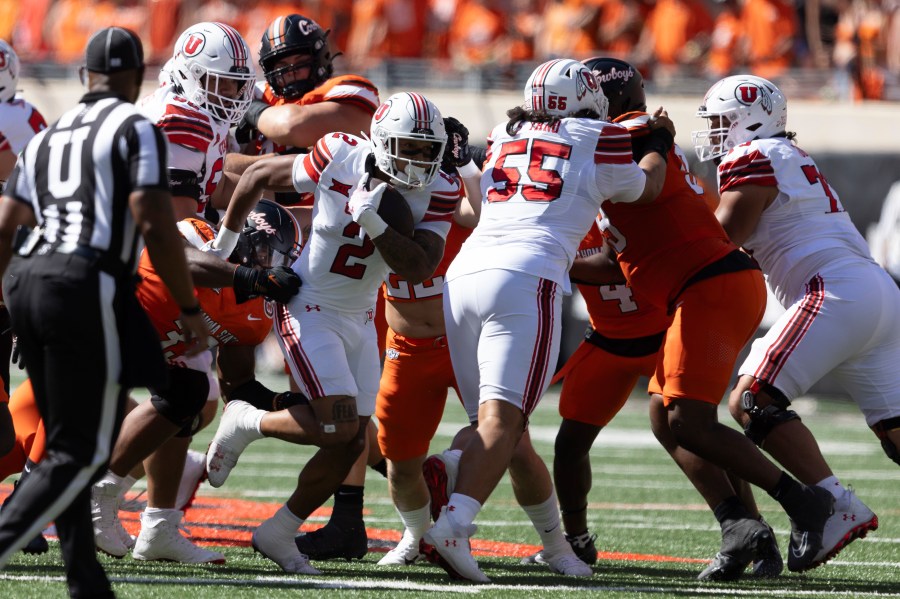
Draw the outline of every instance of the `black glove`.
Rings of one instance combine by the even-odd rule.
[[[448,137],[447,144],[442,159],[441,169],[447,172],[454,172],[457,167],[467,164],[472,158],[470,148],[468,142],[469,131],[461,122],[452,117],[444,117],[444,124]]]
[[[299,289],[302,283],[298,275],[285,266],[276,266],[269,269],[260,270],[242,266],[238,266],[235,271],[233,284],[237,301],[241,303],[247,300],[261,295],[270,300],[286,304],[291,298],[299,293]]]
[[[258,129],[258,125],[260,114],[272,106],[262,100],[254,99],[235,130],[235,137],[237,142],[242,144],[250,141],[253,137],[254,132]]]

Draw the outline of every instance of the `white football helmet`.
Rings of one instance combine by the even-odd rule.
[[[590,69],[580,62],[572,59],[555,59],[542,64],[535,69],[527,81],[524,89],[525,109],[531,111],[542,111],[555,116],[564,117],[569,116],[583,109],[590,109],[597,112],[601,120],[606,120],[608,113],[608,101],[594,75]]]
[[[255,73],[248,46],[238,32],[228,25],[215,22],[203,22],[192,26],[183,32],[176,42],[173,57],[166,65],[174,84],[187,99],[223,122],[238,124],[252,101]],[[236,83],[236,91],[228,89]]]
[[[11,100],[15,96],[19,72],[19,60],[17,55],[13,48],[5,41],[0,38],[0,101],[5,102]]]
[[[698,158],[704,161],[725,155],[733,148],[748,141],[773,137],[785,132],[787,116],[786,98],[779,88],[766,79],[751,75],[734,75],[720,80],[709,89],[696,115],[709,120],[707,130],[692,131],[692,139]],[[719,117],[717,122],[713,122],[713,117]]]
[[[372,119],[371,133],[377,167],[390,177],[392,181],[408,188],[425,188],[432,182],[439,172],[447,137],[442,115],[435,105],[421,94],[408,92],[393,94],[376,111]],[[431,142],[420,159],[414,159],[400,154],[400,141]]]

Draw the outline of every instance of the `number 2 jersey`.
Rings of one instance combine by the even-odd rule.
[[[362,312],[374,308],[379,288],[391,270],[367,235],[361,235],[361,227],[352,220],[348,204],[350,196],[360,180],[366,175],[366,163],[372,153],[371,142],[345,133],[332,133],[320,139],[311,153],[297,157],[293,166],[293,185],[298,192],[314,193],[312,231],[293,267],[304,283],[292,304],[326,307],[333,310],[347,312]],[[416,230],[428,230],[446,239],[455,208],[463,193],[460,181],[448,175],[440,173],[428,187],[421,189],[396,188],[405,198],[411,210]],[[374,179],[372,186],[380,182]]]
[[[202,217],[209,201],[223,175],[225,152],[238,150],[236,143],[229,135],[230,124],[221,121],[175,92],[171,86],[164,85],[139,102],[139,110],[162,131],[168,140],[168,158],[169,178],[173,196],[189,196],[197,201],[197,214]]]
[[[720,194],[744,184],[778,188],[778,194],[772,204],[764,210],[754,231],[742,245],[759,263],[774,295],[784,307],[788,307],[804,294],[806,285],[814,275],[834,267],[842,268],[853,263],[875,264],[867,244],[843,208],[837,194],[824,178],[811,157],[785,137],[750,141],[733,149],[724,157],[718,168]]]
[[[645,174],[633,161],[629,132],[620,126],[595,119],[565,118],[551,124],[526,122],[511,136],[506,130],[506,122],[496,126],[489,138],[489,153],[480,184],[484,200],[479,223],[448,270],[447,279],[488,269],[500,269],[527,273],[558,283],[568,295],[571,289],[567,273],[571,266],[578,246],[597,215],[601,202],[610,198],[622,201],[633,201],[641,195],[645,184]]]
[[[259,297],[238,304],[232,288],[207,288],[197,287],[195,291],[205,314],[210,333],[210,338],[214,344],[256,346],[263,342],[272,327],[274,308],[271,303]],[[183,357],[186,349],[180,321],[180,308],[153,267],[148,252],[144,250],[139,263],[138,274],[142,277],[135,293],[158,333],[166,359],[173,364]],[[178,223],[179,231],[190,245],[200,249],[206,242],[215,238],[216,233],[207,222],[197,219],[184,219]]]

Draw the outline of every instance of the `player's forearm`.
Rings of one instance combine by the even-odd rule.
[[[376,247],[393,272],[412,283],[417,284],[430,278],[439,263],[443,253],[443,243],[437,252],[433,246],[430,239],[423,244],[412,238],[402,235],[391,228],[387,228],[384,233],[372,240]]]

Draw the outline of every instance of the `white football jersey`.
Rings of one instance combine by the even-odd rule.
[[[46,123],[40,112],[30,103],[20,96],[17,96],[9,102],[0,102],[0,151],[9,151],[18,155],[35,135],[46,127]]]
[[[743,247],[758,261],[775,296],[784,307],[790,306],[805,293],[806,285],[815,275],[857,263],[868,265],[875,264],[867,244],[844,209],[834,189],[829,185],[811,157],[785,137],[750,141],[733,149],[724,157],[718,168],[720,194],[740,185],[748,184],[777,187],[779,193],[771,205],[764,210],[752,235],[744,242]]]
[[[379,289],[390,269],[367,235],[361,235],[361,227],[352,220],[348,206],[350,195],[366,173],[366,161],[373,151],[369,141],[343,133],[332,133],[319,140],[310,154],[297,156],[293,168],[293,185],[298,192],[314,193],[312,232],[293,268],[304,283],[295,302],[301,305],[318,306],[345,312],[363,312],[374,307]],[[446,239],[453,213],[464,190],[456,179],[442,173],[425,189],[406,189],[397,187],[409,204],[417,230],[430,230]]]
[[[645,175],[632,159],[631,139],[628,130],[618,125],[593,119],[565,118],[555,124],[525,123],[512,137],[507,133],[505,121],[496,127],[489,138],[489,153],[481,181],[483,204],[479,223],[448,270],[447,279],[487,269],[501,269],[525,272],[558,283],[566,294],[572,293],[567,273],[575,257],[578,246],[597,216],[601,203],[606,200],[630,202],[636,200],[644,190]]]
[[[159,127],[167,138],[169,151],[168,159],[170,171],[187,171],[195,174],[199,190],[197,201],[197,215],[204,218],[205,207],[223,175],[225,152],[237,150],[236,144],[229,134],[230,125],[217,119],[207,112],[176,93],[171,86],[162,86],[152,94],[142,99],[138,104],[140,111]]]

